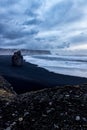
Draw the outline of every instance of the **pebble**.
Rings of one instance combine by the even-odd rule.
[[[10,125],[12,126],[16,125],[16,122],[14,122]]]
[[[72,93],[72,90],[68,91],[71,93]]]
[[[6,106],[9,105],[9,101],[8,103],[7,101]]]
[[[11,127],[6,127],[8,128],[4,129],[5,130],[11,130]]]
[[[24,115],[25,116],[29,115],[29,112],[25,112]]]
[[[81,104],[82,107],[84,107],[84,104]]]
[[[56,124],[54,124],[54,128],[57,129],[60,127]]]
[[[46,111],[47,113],[47,114],[55,110],[56,109],[52,108]]]
[[[83,119],[82,117],[83,121],[87,122],[87,120],[84,116]]]
[[[12,115],[14,118],[15,114],[15,113],[13,113]]]
[[[60,113],[60,116],[63,116],[64,114],[65,113]]]
[[[71,95],[66,94],[68,95],[65,95],[65,97],[69,97]]]
[[[49,102],[50,107],[52,104],[52,102]]]
[[[21,122],[22,120],[23,122],[23,117],[20,117],[18,120]]]
[[[76,116],[76,121],[80,121],[80,116]]]
[[[47,114],[51,112],[53,110],[47,110]]]
[[[79,95],[75,95],[75,98],[79,98]]]
[[[42,114],[42,117],[47,117],[47,115],[46,114]]]
[[[18,111],[15,111],[15,114],[18,114]]]
[[[68,115],[67,111],[66,113],[65,111],[65,115]]]
[[[35,119],[32,119],[32,122],[35,122]]]

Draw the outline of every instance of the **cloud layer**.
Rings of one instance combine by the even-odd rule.
[[[60,0],[33,0],[19,0],[21,1],[15,0],[0,0],[0,47],[7,48],[5,47],[12,48],[21,48],[36,49],[40,49],[65,48],[71,46],[87,44],[87,0]]]

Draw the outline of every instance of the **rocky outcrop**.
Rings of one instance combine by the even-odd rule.
[[[75,86],[53,87],[55,88],[46,89],[33,92],[26,93],[24,94],[18,95],[10,102],[2,102],[0,99],[0,126],[1,130],[45,130],[86,130],[87,128],[87,84],[80,86],[79,85]]]
[[[15,66],[22,66],[23,64],[23,56],[21,55],[21,51],[17,51],[16,53],[15,51],[12,57],[12,65]]]
[[[12,101],[10,100],[14,98],[13,97],[17,96],[16,95],[15,91],[13,91],[13,88],[10,83],[1,76],[0,77],[0,100],[3,101]]]

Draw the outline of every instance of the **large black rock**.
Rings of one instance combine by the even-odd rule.
[[[15,66],[22,66],[23,64],[23,57],[21,53],[21,51],[17,51],[16,53],[15,51],[12,57],[12,65]]]

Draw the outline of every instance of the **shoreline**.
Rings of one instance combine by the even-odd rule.
[[[22,93],[26,92],[40,89],[53,87],[58,86],[62,86],[60,87],[67,85],[79,85],[87,83],[87,78],[78,77],[74,76],[65,75],[61,74],[57,74],[53,72],[49,72],[49,71],[43,68],[39,67],[36,65],[30,63],[24,62],[24,65],[21,67],[12,67],[11,64],[11,56],[0,56],[0,75],[1,75],[7,79],[12,85],[14,89],[17,93]]]

